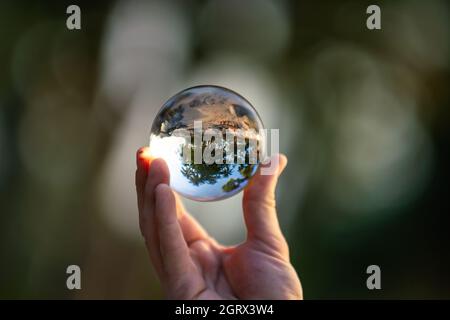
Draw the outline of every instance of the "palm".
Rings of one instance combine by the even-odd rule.
[[[189,292],[176,294],[176,298],[199,299],[265,299],[300,298],[295,296],[298,291],[299,282],[295,271],[289,263],[287,257],[279,252],[257,241],[249,240],[237,247],[226,247],[219,245],[209,237],[204,237],[205,231],[201,229],[197,232],[197,240],[189,244],[189,248],[192,270],[189,287],[201,288],[196,294],[189,296]],[[199,225],[192,225],[193,229]]]

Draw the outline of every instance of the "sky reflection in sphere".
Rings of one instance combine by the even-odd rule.
[[[224,199],[233,196],[242,190],[257,171],[263,151],[263,124],[256,111],[247,100],[238,94],[226,88],[215,86],[197,86],[182,91],[171,98],[162,106],[153,123],[150,136],[150,153],[152,157],[163,158],[169,167],[170,175],[170,185],[176,192],[189,199],[200,201],[212,201]]]

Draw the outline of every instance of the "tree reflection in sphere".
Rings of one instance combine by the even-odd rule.
[[[233,196],[244,188],[257,171],[264,148],[264,138],[262,121],[256,111],[248,101],[237,93],[222,87],[205,85],[189,88],[180,92],[171,98],[162,106],[153,123],[150,136],[150,154],[156,158],[163,158],[167,163],[170,173],[170,185],[176,192],[189,199],[200,201],[211,201],[223,199]]]

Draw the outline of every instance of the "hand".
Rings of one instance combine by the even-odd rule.
[[[280,230],[275,207],[275,189],[278,177],[286,166],[287,158],[280,154],[277,173],[273,175],[261,175],[257,173],[244,191],[243,204],[244,218],[247,230],[247,240],[240,245],[228,247],[218,244],[184,208],[179,198],[169,187],[169,170],[163,159],[152,159],[147,148],[141,148],[137,154],[136,186],[138,202],[140,227],[152,263],[169,299],[302,299],[302,288],[295,270],[289,260],[288,245]]]

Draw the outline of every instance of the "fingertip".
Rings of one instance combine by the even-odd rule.
[[[261,168],[257,172],[255,176],[251,179],[247,187],[244,191],[244,194],[251,194],[251,198],[256,197],[264,197],[267,191],[275,188],[278,178],[283,171],[287,165],[288,161],[286,155],[282,154],[276,154],[271,156],[271,158],[269,162],[265,164],[261,164],[261,167],[266,168],[270,167],[273,165],[275,166],[271,174],[267,174],[261,173]]]
[[[283,171],[287,165],[288,160],[287,159],[286,155],[279,153],[281,154],[275,154],[271,156],[269,162],[263,165],[265,168],[269,168],[273,166],[274,165],[275,167],[271,174],[266,174],[269,175],[280,175]]]
[[[150,170],[150,176],[154,178],[156,176],[157,176],[162,180],[160,181],[168,184],[169,182],[170,174],[169,169],[165,161],[161,158],[155,158],[157,159],[152,159],[149,170]]]
[[[142,154],[145,150],[147,148],[149,147],[144,146],[139,148],[138,149],[136,153],[136,156],[139,157],[141,153]]]
[[[141,147],[137,150],[136,155],[137,159],[144,158],[148,158],[149,156],[149,147],[145,146]]]
[[[136,153],[136,163],[138,168],[147,167],[148,169],[148,166],[151,160],[151,156],[148,147],[142,147],[138,149]]]
[[[148,147],[142,147],[137,150],[136,155],[136,162],[137,168],[135,174],[135,184],[137,188],[138,196],[138,201],[141,202],[143,201],[140,198],[145,186],[148,174],[148,171],[150,163],[150,159],[148,151]],[[142,208],[142,202],[139,207]]]
[[[279,162],[278,173],[279,175],[283,172],[286,167],[288,163],[288,161],[287,156],[283,154],[279,154]]]

